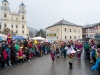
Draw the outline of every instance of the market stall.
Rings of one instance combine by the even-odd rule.
[[[45,40],[45,38],[41,37],[33,37],[35,38],[31,38],[29,39],[36,40]]]

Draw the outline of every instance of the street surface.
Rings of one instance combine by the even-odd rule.
[[[66,57],[66,59],[62,58],[64,57],[56,58],[56,59],[54,64],[53,65],[50,57],[50,55],[46,55],[41,57],[40,57],[30,61],[31,62],[26,62],[21,64],[9,67],[8,67],[7,71],[6,69],[2,70],[1,71],[2,74],[0,74],[1,75],[95,75],[94,72],[91,71],[90,68],[92,65],[91,63],[90,65],[90,62],[86,60],[85,61],[83,57],[82,56],[81,60],[79,60],[75,57],[73,60],[73,70],[69,70],[69,65]],[[2,72],[3,71],[5,72]]]

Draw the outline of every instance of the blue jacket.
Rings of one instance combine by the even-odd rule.
[[[9,53],[10,53],[10,49],[8,48],[6,48],[6,52]]]
[[[100,59],[99,57],[96,61],[95,65],[90,69],[93,70],[97,70],[98,69],[98,65],[100,61]]]

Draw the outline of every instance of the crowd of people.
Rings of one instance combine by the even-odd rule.
[[[8,42],[10,41],[0,41],[0,68],[5,68],[6,66],[10,66],[16,64],[27,61],[28,60],[29,61],[34,57],[41,57],[43,55],[50,53],[50,45],[49,47],[50,43],[44,42],[40,43],[42,42],[39,41],[36,43],[35,44],[33,40],[29,40],[17,41],[13,41],[15,40]]]
[[[77,55],[77,59],[81,60],[81,55],[84,49],[84,55],[86,60],[90,60],[91,63],[96,63],[91,69],[91,70],[95,70],[97,69],[99,73],[100,68],[99,65],[100,57],[99,59],[100,55],[100,41],[96,42],[93,41],[95,40],[81,42],[79,41],[72,41],[72,40],[67,42],[61,41],[57,42],[55,41],[54,43],[39,41],[37,43],[35,39],[35,41],[33,40],[25,40],[21,41],[9,40],[6,41],[0,41],[0,68],[6,68],[4,67],[9,66],[17,64],[22,62],[29,61],[33,58],[36,57],[41,57],[42,55],[49,54],[50,52],[52,61],[53,65],[55,60],[55,55],[56,55],[58,59],[60,55],[64,57],[64,58],[68,57],[69,67],[69,69],[73,69],[72,63],[73,57],[74,57],[76,53]],[[98,74],[100,75],[100,73]]]
[[[69,69],[73,69],[72,62],[73,58],[75,55],[76,54],[78,59],[81,59],[81,55],[84,51],[84,56],[86,60],[90,60],[90,63],[96,64],[90,69],[93,70],[97,70],[98,71],[98,75],[100,75],[100,41],[98,41],[98,42],[92,39],[91,41],[83,41],[85,42],[76,41],[72,42],[74,41],[66,42],[60,42],[60,44],[58,43],[54,43],[51,47],[51,56],[53,64],[54,62],[55,55],[57,55],[58,59],[61,52],[61,55],[62,53],[65,59],[67,55],[68,58],[69,66]],[[54,51],[55,50],[57,51]]]

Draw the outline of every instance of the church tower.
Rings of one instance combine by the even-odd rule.
[[[26,12],[24,3],[22,2],[20,6],[19,7],[20,20],[22,21],[26,21]]]
[[[19,7],[19,12],[18,12],[20,16],[20,33],[24,36],[26,37],[28,33],[27,34],[28,30],[27,32],[27,28],[26,24],[27,26],[26,13],[27,13],[25,7],[26,9],[26,7],[23,2],[22,2],[20,6]]]
[[[3,0],[2,2],[1,9],[1,22],[2,28],[3,30],[6,26],[7,28],[8,22],[9,18],[10,19],[9,15],[10,17],[9,13],[10,15],[10,11],[9,2],[7,0]]]
[[[7,0],[3,0],[2,2],[1,11],[1,15],[2,13],[1,17],[4,21],[5,18],[5,20],[9,18],[10,9],[9,4]]]

